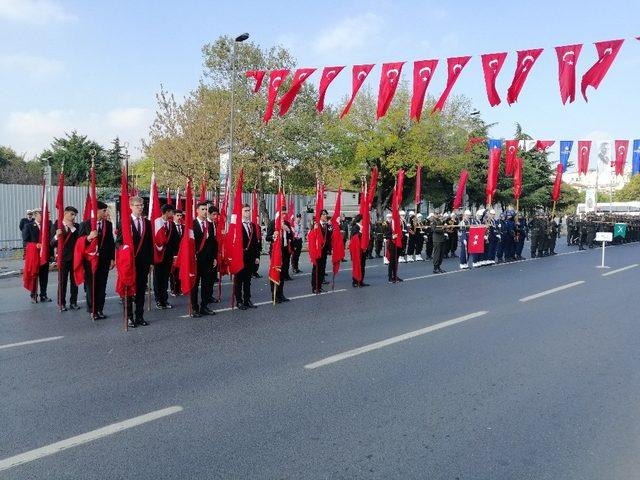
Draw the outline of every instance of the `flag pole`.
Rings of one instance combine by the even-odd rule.
[[[95,281],[96,273],[91,267],[90,269],[92,272],[92,290],[91,294],[92,300],[91,298],[92,304],[92,319],[95,323],[96,319],[95,312],[96,312],[95,307],[95,287],[96,283]],[[95,175],[95,168],[94,170],[95,162],[95,157],[96,153],[95,149],[91,149],[90,153],[91,157],[91,170],[94,172],[92,178],[93,179]],[[96,222],[97,220],[97,211],[96,213]],[[94,189],[90,187],[92,191]],[[93,199],[91,204],[93,205]],[[97,191],[95,195],[97,196]],[[97,202],[97,198],[95,199]],[[93,212],[93,206],[92,210]]]
[[[125,332],[128,332],[128,288],[126,285],[124,288],[124,328]]]
[[[64,247],[64,237],[58,239],[58,272],[58,306],[60,311],[62,311],[62,285],[61,287],[62,279],[61,269],[62,265],[62,251]],[[61,175],[64,176],[64,162],[63,160],[61,170]],[[63,222],[59,220],[59,223]],[[73,271],[71,274],[73,275]],[[63,194],[64,196],[64,189]],[[59,186],[60,189],[60,183]]]

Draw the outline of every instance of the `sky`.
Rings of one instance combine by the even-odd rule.
[[[146,137],[156,106],[155,96],[162,86],[182,99],[202,78],[202,46],[222,35],[251,34],[251,40],[264,48],[279,44],[290,49],[301,67],[347,66],[329,88],[328,101],[337,101],[350,91],[352,64],[376,63],[366,83],[376,90],[382,62],[406,61],[402,79],[410,80],[413,60],[437,58],[441,60],[428,91],[438,97],[446,82],[446,57],[473,55],[452,91],[467,95],[488,123],[495,123],[490,136],[510,138],[518,121],[534,139],[640,139],[640,42],[633,37],[640,36],[640,2],[618,1],[557,1],[515,2],[362,0],[309,2],[285,1],[112,0],[108,2],[88,0],[0,0],[0,142],[29,157],[39,154],[54,138],[75,129],[105,145],[116,136],[129,143],[132,158],[141,156],[140,140]],[[563,107],[559,95],[555,46],[579,43],[585,44],[577,65],[578,79],[598,58],[592,42],[624,38],[622,49],[598,90],[589,90],[589,103],[580,98]],[[505,96],[515,68],[517,49],[545,48],[532,70],[516,104],[508,106]],[[509,52],[497,83],[503,102],[492,109],[486,97],[480,57],[482,53]],[[318,71],[308,80],[319,83]],[[576,164],[574,151],[570,160]]]

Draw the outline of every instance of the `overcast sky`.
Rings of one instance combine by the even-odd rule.
[[[251,40],[265,47],[280,43],[290,49],[303,67],[348,66],[330,87],[327,99],[334,102],[350,91],[350,65],[361,63],[377,64],[366,82],[377,89],[381,62],[407,61],[402,78],[410,79],[413,60],[436,58],[441,60],[428,91],[437,97],[445,84],[447,56],[473,55],[452,92],[469,96],[488,123],[497,123],[490,133],[496,137],[511,137],[516,122],[521,122],[528,133],[539,139],[640,139],[639,97],[637,92],[640,81],[640,42],[632,38],[640,35],[640,2],[594,1],[481,2],[461,0],[449,2],[367,1],[280,2],[248,1],[180,1],[0,0],[0,143],[33,156],[49,145],[53,137],[74,129],[104,143],[118,135],[131,144],[132,156],[139,156],[140,139],[146,136],[155,109],[155,95],[161,84],[181,98],[196,86],[202,71],[201,46],[223,34],[251,33]],[[572,105],[562,106],[559,95],[555,46],[578,43],[585,44],[577,66],[579,77],[597,59],[593,41],[626,38],[618,57],[597,91],[589,90],[589,104],[580,97]],[[505,97],[515,69],[516,49],[544,48],[516,103],[509,108]],[[491,109],[486,98],[479,54],[510,52],[497,82],[503,103]],[[319,82],[318,71],[308,81]]]

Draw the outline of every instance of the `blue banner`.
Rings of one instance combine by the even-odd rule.
[[[573,145],[573,141],[560,141],[560,162],[563,166],[563,174],[567,170],[569,158]]]
[[[632,164],[632,175],[640,174],[640,138],[633,141]]]
[[[502,149],[502,140],[496,139],[489,139],[488,144],[489,151],[490,151],[495,148]]]

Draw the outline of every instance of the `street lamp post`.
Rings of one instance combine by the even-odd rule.
[[[234,38],[232,53],[232,66],[231,89],[231,99],[230,122],[230,127],[229,148],[228,153],[227,178],[231,178],[232,171],[233,151],[233,136],[235,112],[234,100],[236,71],[237,44],[249,39],[249,33],[244,33]],[[225,188],[226,186],[221,183],[221,188]]]

